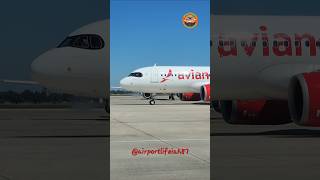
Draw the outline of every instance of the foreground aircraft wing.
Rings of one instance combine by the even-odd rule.
[[[15,84],[30,85],[39,85],[39,83],[34,81],[30,81],[16,80],[0,80],[0,85],[1,83],[8,84]]]

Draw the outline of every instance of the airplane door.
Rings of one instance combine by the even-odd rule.
[[[154,66],[152,70],[151,77],[151,83],[159,83],[158,68],[159,67]]]

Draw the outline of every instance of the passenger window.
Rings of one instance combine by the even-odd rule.
[[[235,45],[234,41],[230,41],[230,47],[235,47]]]
[[[246,42],[245,41],[241,41],[241,46],[244,47],[246,46]]]
[[[263,47],[267,47],[268,46],[268,42],[267,41],[263,41]]]
[[[300,42],[299,41],[295,41],[295,45],[296,47],[300,47]]]
[[[310,45],[309,41],[306,41],[305,44],[306,47],[309,47]]]
[[[278,42],[277,41],[273,41],[273,45],[274,47],[278,47]]]

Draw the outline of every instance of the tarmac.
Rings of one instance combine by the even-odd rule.
[[[58,180],[86,180],[90,179],[99,180],[105,180],[109,178],[107,155],[109,149],[107,146],[108,137],[107,125],[109,116],[105,113],[103,108],[97,109],[80,108],[75,109],[71,108],[57,108],[52,109],[40,108],[28,108],[26,105],[23,109],[15,108],[0,109],[0,180]]]
[[[212,150],[211,157],[211,178],[215,180],[272,180],[313,180],[320,176],[320,129],[307,127],[298,126],[293,123],[281,125],[232,125],[225,123],[222,119],[220,114],[212,111],[211,120],[212,126],[211,137]]]
[[[196,102],[190,102],[159,100],[152,106],[139,96],[111,96],[110,133],[110,151],[107,143],[109,139],[108,132],[109,115],[101,108],[90,108],[86,107],[68,108],[57,107],[53,108],[0,108],[0,180],[49,180],[58,179],[67,180],[74,179],[81,180],[87,179],[104,180],[109,178],[109,162],[106,154],[110,153],[110,164],[111,172],[110,176],[112,180],[150,180],[158,180],[162,179],[177,180],[209,179],[220,180],[257,180],[276,180],[281,179],[300,180],[314,179],[320,175],[320,144],[318,139],[320,135],[319,128],[302,127],[294,124],[276,125],[232,125],[225,123],[219,113],[212,112],[210,120],[209,113],[210,109],[208,105]],[[135,149],[146,150],[188,148],[188,154],[131,154]],[[210,137],[210,121],[212,129]]]
[[[156,100],[156,105],[149,105],[148,101],[139,96],[111,96],[111,138],[110,142],[111,160],[111,180],[165,180],[210,180],[210,143],[209,138],[210,136],[209,105],[193,102],[183,102],[179,100],[172,101],[166,100]],[[162,148],[188,148],[188,154],[143,154],[133,155],[131,151],[135,148],[147,150],[152,150]]]

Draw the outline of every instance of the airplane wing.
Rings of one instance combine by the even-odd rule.
[[[1,83],[6,84],[15,84],[30,85],[39,85],[39,83],[34,81],[30,81],[16,80],[0,80],[0,85]]]

